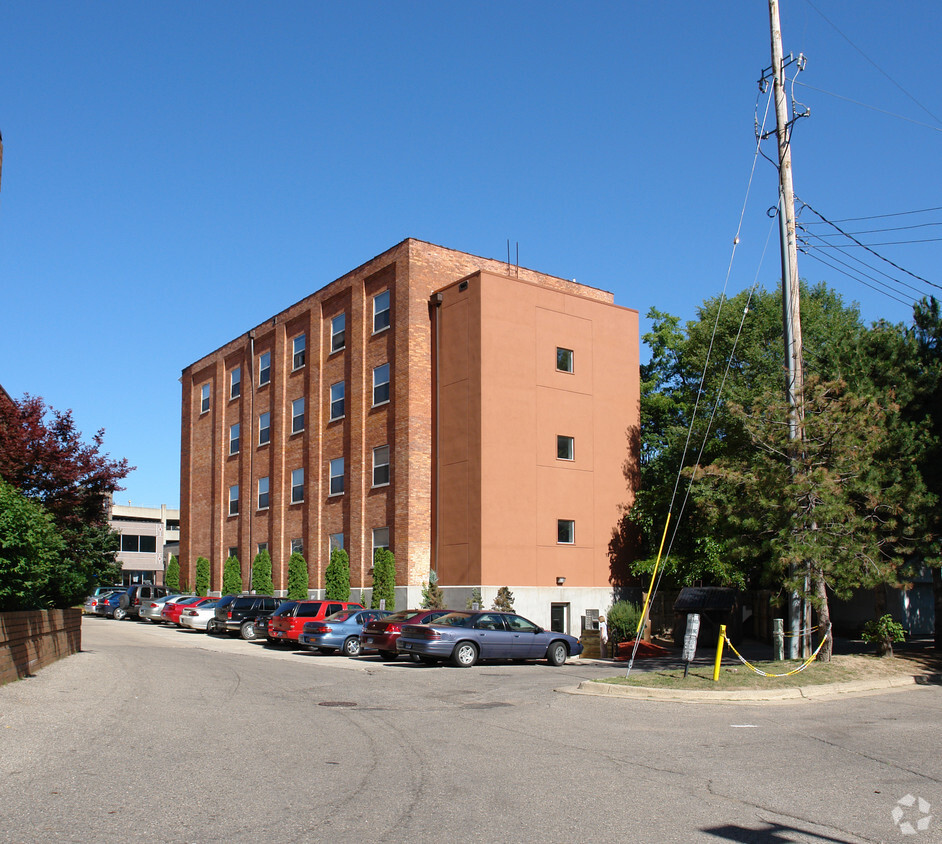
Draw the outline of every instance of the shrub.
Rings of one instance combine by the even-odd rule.
[[[240,594],[243,590],[243,584],[240,564],[238,558],[234,556],[231,556],[224,562],[222,588],[223,594],[227,595]]]
[[[862,638],[865,642],[876,645],[876,653],[880,656],[893,655],[893,642],[900,642],[905,640],[905,631],[901,624],[893,620],[891,614],[885,614],[881,618],[868,621],[864,627],[862,634]]]
[[[491,609],[499,611],[513,612],[514,608],[513,604],[514,600],[513,594],[507,585],[499,588]]]
[[[288,571],[288,586],[287,599],[292,600],[305,600],[309,597],[308,593],[309,587],[309,578],[306,560],[300,552],[293,552],[289,560]]]
[[[475,603],[477,603],[479,609],[484,609],[484,604],[480,588],[474,588],[466,603],[466,607],[468,610],[472,610]]]
[[[351,593],[350,584],[350,573],[349,556],[347,552],[340,548],[336,548],[331,552],[330,559],[325,574],[325,596],[326,600],[348,601]]]
[[[385,610],[395,611],[395,561],[393,553],[387,549],[377,549],[374,556],[373,587],[371,607],[375,609],[380,607],[380,601],[385,599]]]
[[[427,584],[423,583],[422,590],[422,601],[420,607],[428,609],[442,609],[446,608],[443,592],[438,585],[438,577],[435,571],[431,570],[429,574],[429,580]]]
[[[204,557],[201,556],[197,558],[195,568],[195,586],[196,594],[200,596],[206,596],[210,585],[210,562]]]
[[[610,653],[614,653],[614,648],[619,642],[632,640],[636,637],[638,625],[641,618],[641,609],[638,605],[624,601],[618,601],[605,613],[608,629]]]
[[[177,558],[172,554],[167,566],[165,574],[165,585],[174,592],[179,592],[180,588],[180,567]]]
[[[270,555],[267,550],[261,550],[255,557],[253,563],[251,589],[258,594],[265,595],[272,595],[274,591],[272,576],[272,564]]]

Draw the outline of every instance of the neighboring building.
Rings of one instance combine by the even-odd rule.
[[[232,553],[242,561],[244,583],[250,583],[252,560],[262,547],[271,552],[275,589],[284,592],[291,549],[300,549],[307,559],[312,593],[321,589],[331,548],[340,546],[349,551],[354,598],[370,590],[374,550],[389,546],[397,563],[397,606],[417,605],[430,570],[435,570],[450,606],[463,608],[473,588],[480,587],[487,604],[504,584],[514,591],[517,610],[544,625],[569,629],[588,608],[606,609],[612,600],[608,546],[622,506],[631,502],[629,432],[639,425],[638,312],[614,305],[613,294],[562,279],[414,240],[406,240],[184,369],[182,379],[181,520],[180,570],[190,584],[199,555],[211,561],[211,590],[221,589],[223,561]]]
[[[141,507],[111,503],[109,515],[109,525],[122,536],[117,558],[122,567],[123,583],[127,585],[140,583],[163,584],[164,574],[171,550],[179,548],[180,530],[180,511],[163,506],[157,507]]]

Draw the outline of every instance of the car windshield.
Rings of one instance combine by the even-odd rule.
[[[465,627],[471,626],[473,616],[467,613],[459,612],[447,614],[436,619],[432,623],[440,625],[447,625]]]
[[[347,620],[352,617],[353,613],[347,610],[345,610],[336,612],[329,616],[328,616],[326,620],[334,622],[342,622]]]

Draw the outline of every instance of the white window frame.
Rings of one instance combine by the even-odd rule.
[[[234,423],[229,430],[229,457],[238,454],[240,450],[240,423]]]
[[[304,431],[305,424],[304,414],[305,410],[305,400],[303,396],[292,401],[292,423],[291,433],[296,434]]]
[[[265,510],[270,508],[270,481],[269,477],[263,477],[258,479],[257,506],[257,510]],[[263,495],[264,497],[264,504],[263,501]]]
[[[569,519],[557,519],[557,544],[575,545],[575,520]],[[568,530],[570,538],[566,540],[560,538],[562,530],[564,525],[569,525]]]
[[[345,491],[345,459],[342,457],[329,460],[329,496],[343,495]],[[335,490],[335,481],[340,481],[336,486],[340,487]]]
[[[330,386],[330,406],[329,421],[333,422],[345,417],[345,381],[340,381]],[[335,406],[339,401],[342,412],[335,415]],[[339,387],[341,394],[339,399],[335,398],[335,389]]]
[[[291,471],[291,495],[290,504],[304,503],[304,467],[297,468]]]
[[[292,351],[293,355],[292,362],[292,371],[297,371],[305,366],[306,358],[306,335],[303,333],[293,338],[292,345]]]
[[[241,367],[236,365],[230,372],[230,400],[233,400],[237,398],[241,395]]]
[[[271,351],[266,351],[259,354],[258,359],[259,363],[258,372],[258,379],[259,387],[269,384],[271,380]],[[263,381],[263,373],[265,373],[265,377]]]
[[[345,312],[334,316],[331,321],[331,346],[330,353],[332,354],[345,349]],[[339,320],[342,324],[338,331],[337,324]]]
[[[391,482],[390,448],[387,444],[373,448],[372,481],[372,488],[388,486]],[[385,469],[386,480],[377,481],[377,471]],[[383,456],[379,454],[385,450],[385,462],[379,462],[377,458]]]
[[[210,408],[211,385],[207,382],[201,386],[201,404],[200,415],[209,412]]]
[[[235,516],[239,515],[239,485],[237,484],[229,487],[228,516]]]
[[[390,290],[388,289],[373,297],[373,334],[377,334],[388,329],[391,324],[391,299]],[[385,306],[380,308],[381,300],[384,300]],[[386,323],[377,327],[378,322],[385,322]]]
[[[574,461],[574,437],[565,435],[557,435],[557,460]],[[563,442],[568,443],[568,450],[569,456],[560,456],[560,447]]]
[[[270,412],[267,411],[259,414],[258,445],[260,446],[269,444],[271,440],[271,427]],[[262,417],[268,417],[266,425],[262,425]],[[262,432],[266,431],[266,439],[262,442]]]
[[[389,363],[385,363],[373,369],[373,393],[372,391],[373,402],[372,406],[375,407],[389,403],[391,395],[391,372]],[[377,399],[377,390],[384,388],[386,388],[386,398]],[[377,379],[383,377],[382,370],[385,370],[385,381],[380,381]]]
[[[563,347],[556,347],[556,371],[571,374],[574,372],[574,350]],[[560,365],[560,354],[565,352],[568,356],[568,368],[562,367]]]

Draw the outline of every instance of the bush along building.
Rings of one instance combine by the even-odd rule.
[[[194,584],[197,558],[210,560],[210,591],[220,591],[225,559],[238,557],[244,586],[250,586],[252,561],[261,549],[270,552],[275,593],[286,594],[291,553],[301,551],[307,563],[310,595],[321,596],[332,549],[344,548],[350,557],[351,599],[370,598],[375,551],[389,548],[396,560],[396,607],[417,606],[433,571],[449,608],[463,609],[475,589],[489,607],[501,586],[511,587],[517,611],[543,625],[576,633],[587,610],[605,608],[614,600],[608,546],[624,505],[632,501],[629,431],[639,426],[638,312],[615,305],[611,293],[497,261],[407,239],[184,369],[182,379],[181,580]]]

